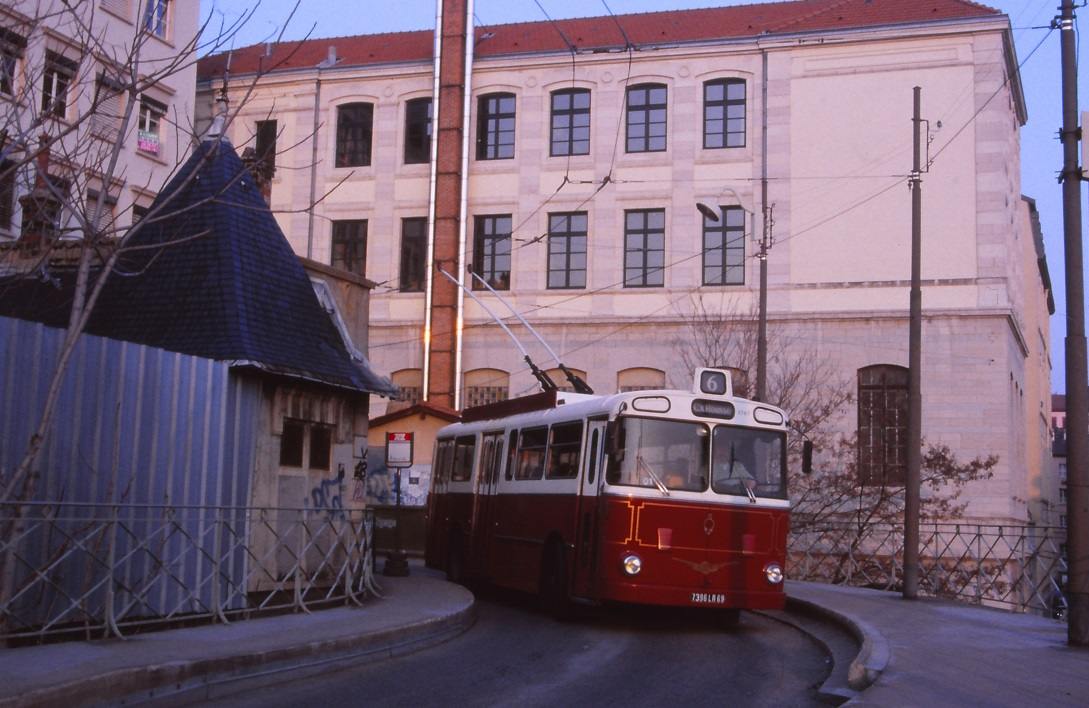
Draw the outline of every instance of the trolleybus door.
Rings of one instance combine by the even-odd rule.
[[[597,538],[599,531],[599,494],[604,474],[602,465],[606,419],[593,419],[588,421],[585,442],[579,489],[578,522],[572,591],[574,595],[582,597],[593,597],[593,579],[596,573],[598,545]]]
[[[474,506],[470,552],[470,563],[476,573],[487,576],[490,568],[490,547],[493,534],[495,511],[494,504],[499,472],[504,455],[503,444],[504,434],[500,431],[483,435],[483,444],[477,488],[474,497]]]
[[[448,517],[448,503],[446,497],[453,442],[452,440],[442,440],[437,442],[432,467],[432,479],[427,508],[427,535],[425,555],[427,563],[431,567],[442,568],[445,561],[449,531]]]

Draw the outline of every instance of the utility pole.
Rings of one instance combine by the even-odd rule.
[[[1060,132],[1064,161],[1060,178],[1063,192],[1064,242],[1067,322],[1065,343],[1067,403],[1067,478],[1068,620],[1068,644],[1072,646],[1089,646],[1089,467],[1089,376],[1086,350],[1081,213],[1080,200],[1082,175],[1078,162],[1078,145],[1081,130],[1078,125],[1076,47],[1073,0],[1062,0],[1061,15],[1054,24],[1060,28],[1062,68],[1062,103],[1063,123]]]
[[[914,87],[913,140],[914,153],[912,173],[909,182],[912,198],[911,273],[909,324],[909,417],[908,422],[904,530],[904,574],[902,595],[906,599],[915,599],[918,593],[919,551],[921,441],[921,261],[921,149],[921,87]]]
[[[764,178],[762,186],[762,203],[763,207],[762,232],[757,257],[759,261],[759,302],[758,325],[757,377],[755,399],[762,402],[767,402],[766,388],[767,348],[767,301],[768,267],[767,260],[773,224],[772,215],[772,207],[767,205],[767,182]]]

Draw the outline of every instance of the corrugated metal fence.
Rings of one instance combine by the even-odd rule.
[[[232,375],[228,364],[84,334],[70,361],[53,421],[37,463],[33,500],[227,506],[244,506],[249,502],[250,476],[253,466],[256,412],[261,400],[258,384]],[[40,417],[63,339],[63,331],[34,323],[0,317],[0,470],[12,470],[18,464]]]
[[[214,570],[236,585],[249,575],[246,543],[234,543],[221,553],[210,551],[211,533],[247,531],[250,520],[242,510],[248,505],[256,450],[256,427],[262,402],[260,383],[232,373],[228,364],[84,334],[70,359],[53,417],[32,472],[30,487],[20,497],[21,505],[4,507],[0,522],[0,603],[7,612],[8,633],[16,613],[21,627],[50,626],[59,621],[55,610],[77,611],[77,597],[103,605],[99,595],[112,585],[134,591],[140,616],[196,612],[220,606],[212,599]],[[36,323],[0,317],[0,477],[16,468],[40,419],[63,340],[63,331]],[[100,555],[107,547],[117,563]],[[141,578],[156,579],[145,587]]]

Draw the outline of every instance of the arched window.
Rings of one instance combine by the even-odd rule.
[[[706,82],[704,86],[703,145],[705,149],[744,147],[746,135],[746,85],[743,79],[719,79]]]
[[[544,371],[556,385],[559,390],[569,392],[574,392],[574,389],[563,372],[558,368],[554,368]],[[569,370],[584,381],[586,381],[586,372],[572,367],[568,367]]]
[[[385,412],[390,413],[410,407],[420,402],[422,398],[422,382],[423,378],[421,369],[403,369],[391,373],[391,381],[400,389],[396,399],[390,401]]]
[[[640,84],[628,88],[626,95],[626,152],[631,153],[665,151],[667,144],[666,130],[667,126],[667,86],[662,84]]]
[[[477,160],[512,159],[515,153],[515,122],[516,96],[511,93],[495,93],[479,96],[478,104]]]
[[[371,164],[371,150],[373,119],[373,103],[350,103],[338,106],[335,163],[335,167],[367,166]]]
[[[462,409],[506,400],[509,396],[509,374],[503,370],[485,368],[466,371],[463,378],[464,390],[462,398]]]
[[[584,155],[589,154],[590,136],[590,106],[591,92],[587,89],[572,88],[551,92],[551,117],[550,156]]]
[[[656,368],[635,367],[622,370],[617,373],[617,387],[619,392],[659,389],[665,388],[665,372]]]
[[[908,368],[892,365],[876,365],[858,369],[858,459],[860,478],[863,485],[903,485],[906,480],[907,431],[908,419]]]

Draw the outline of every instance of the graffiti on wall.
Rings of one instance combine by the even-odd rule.
[[[370,458],[377,461],[368,467],[365,481],[367,503],[394,506],[397,501],[396,472],[384,465],[384,450],[376,447],[376,454]],[[430,464],[417,464],[401,470],[401,505],[406,506],[425,506],[430,482]]]
[[[345,519],[342,495],[343,489],[342,478],[339,474],[331,478],[321,480],[316,486],[311,489],[309,502],[315,510],[322,512],[328,521]]]

